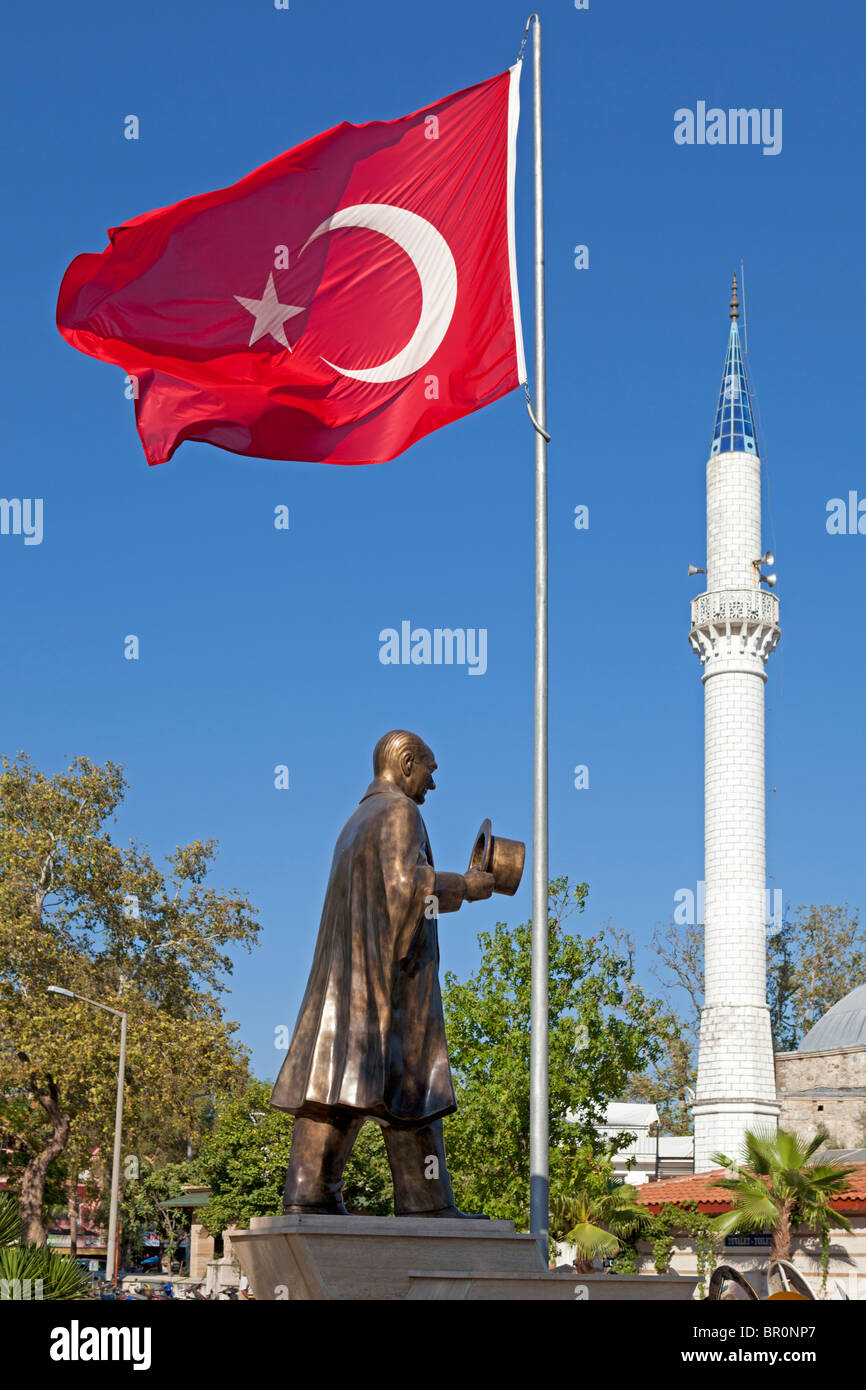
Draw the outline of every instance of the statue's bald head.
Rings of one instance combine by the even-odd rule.
[[[419,736],[406,730],[392,730],[381,737],[375,747],[373,757],[374,775],[393,783],[419,804],[423,803],[428,790],[436,789],[432,774],[437,765],[431,749]]]

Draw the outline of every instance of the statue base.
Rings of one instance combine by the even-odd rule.
[[[537,1242],[532,1236],[516,1233],[512,1221],[406,1217],[295,1215],[251,1218],[250,1230],[230,1230],[232,1248],[257,1300],[401,1300],[410,1296],[410,1272],[458,1270],[462,1276],[483,1272],[542,1273],[546,1270]]]
[[[381,1300],[516,1301],[683,1299],[693,1297],[696,1280],[667,1276],[590,1276],[548,1271],[534,1236],[515,1232],[513,1221],[399,1217],[329,1216],[309,1214],[251,1218],[250,1230],[230,1230],[232,1248],[257,1300],[346,1301]]]

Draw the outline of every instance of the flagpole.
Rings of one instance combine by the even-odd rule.
[[[546,1266],[548,1260],[549,1202],[548,953],[548,532],[545,309],[541,64],[541,25],[537,13],[529,17],[533,25],[533,89],[535,388],[534,413],[530,410],[535,430],[535,624],[532,916],[531,1038],[530,1057],[530,1232],[537,1237]]]

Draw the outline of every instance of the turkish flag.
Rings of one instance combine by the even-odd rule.
[[[101,254],[81,254],[70,264],[60,288],[56,319],[61,334],[79,350],[121,367],[136,381],[136,422],[149,464],[166,462],[184,439],[206,442],[243,455],[346,464],[374,463],[393,458],[424,435],[498,398],[525,380],[514,249],[514,178],[520,64],[507,71],[396,121],[337,126],[270,161],[230,187],[142,215],[108,232],[110,244]]]

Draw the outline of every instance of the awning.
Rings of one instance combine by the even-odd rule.
[[[185,1194],[156,1204],[162,1210],[173,1209],[197,1208],[207,1206],[211,1199],[210,1191]]]

